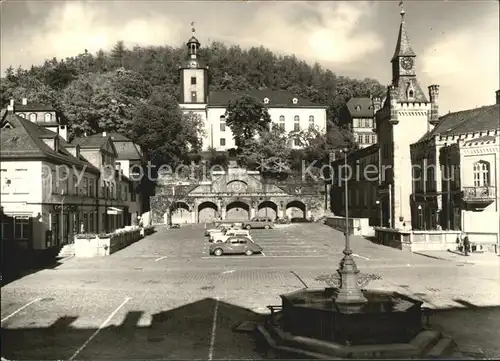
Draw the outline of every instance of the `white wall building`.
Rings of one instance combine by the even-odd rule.
[[[305,99],[297,97],[290,92],[270,90],[254,90],[240,93],[228,91],[210,91],[208,80],[208,67],[204,66],[198,58],[198,52],[200,44],[194,36],[188,41],[189,57],[180,68],[181,90],[181,96],[180,107],[186,112],[192,112],[199,115],[204,124],[203,145],[204,150],[211,148],[221,151],[236,147],[230,128],[225,123],[225,117],[226,109],[230,101],[245,94],[250,95],[260,100],[267,107],[272,123],[282,128],[288,132],[304,130],[313,127],[326,134],[327,124],[326,106],[317,104]],[[290,147],[297,148],[301,147],[298,142],[293,142]]]

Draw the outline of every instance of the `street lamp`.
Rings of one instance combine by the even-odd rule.
[[[346,224],[345,229],[345,248],[343,252],[344,256],[340,262],[338,271],[341,281],[335,303],[341,305],[361,305],[367,302],[358,284],[358,275],[359,271],[354,260],[350,246],[348,203],[348,178],[346,175],[344,178],[345,204],[345,220]],[[345,171],[347,174],[348,164],[347,160],[348,154],[348,150],[344,148],[344,165]]]
[[[418,227],[420,229],[422,229],[422,206],[420,205],[419,204],[417,208],[418,210],[418,218],[419,222]]]
[[[382,211],[382,206],[380,200],[376,200],[376,202],[379,212],[379,219],[380,227],[383,227],[383,221],[382,216],[383,218]]]

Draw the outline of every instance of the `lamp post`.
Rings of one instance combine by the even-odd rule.
[[[379,212],[379,226],[382,227],[383,227],[382,210],[382,208],[380,200],[376,200],[377,207]]]
[[[60,238],[61,236],[60,242],[61,244],[64,240],[64,199],[65,197],[64,190],[61,190],[61,206],[60,219],[61,217],[60,226],[61,230],[60,231]]]
[[[345,204],[345,220],[346,224],[345,229],[345,248],[343,252],[344,256],[340,262],[338,271],[341,281],[335,303],[341,305],[361,305],[367,302],[358,284],[358,275],[359,271],[353,258],[350,246],[348,203],[348,178],[346,175],[344,178]],[[345,173],[347,173],[348,165],[347,160],[348,150],[344,148],[344,163]]]
[[[417,208],[418,210],[418,228],[421,229],[422,227],[422,206],[420,205],[419,204]]]

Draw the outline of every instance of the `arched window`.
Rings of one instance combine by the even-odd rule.
[[[225,132],[226,126],[226,120],[224,115],[221,115],[220,118],[220,130],[221,132]]]
[[[279,127],[281,130],[285,130],[285,117],[284,115],[280,115],[279,120]]]
[[[295,115],[294,118],[294,131],[300,131],[300,117],[297,115]]]
[[[37,114],[35,113],[31,113],[30,116],[30,121],[32,122],[36,122],[37,118]]]
[[[45,117],[45,122],[51,122],[52,120],[52,114],[48,113],[46,113],[44,117]]]
[[[26,114],[24,113],[20,113],[17,115],[23,118],[26,118]]]
[[[315,122],[314,117],[315,116],[311,115],[309,117],[309,129],[313,129],[315,126]]]
[[[474,186],[477,187],[481,187],[488,186],[490,183],[490,164],[487,162],[482,160],[475,163],[473,168],[474,176]]]

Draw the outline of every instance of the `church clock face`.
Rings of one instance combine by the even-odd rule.
[[[404,70],[411,70],[413,66],[413,59],[408,57],[407,58],[403,58],[401,61],[401,65]]]
[[[192,68],[196,68],[197,66],[197,62],[193,60],[189,62],[189,67]]]

